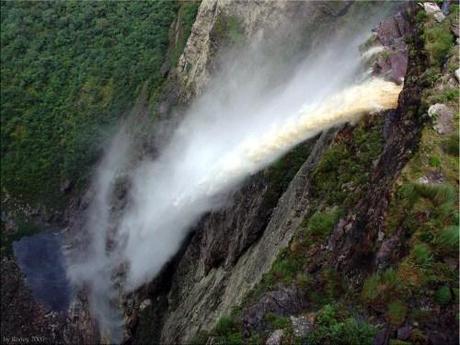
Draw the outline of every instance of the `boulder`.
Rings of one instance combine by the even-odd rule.
[[[145,299],[145,300],[141,302],[139,309],[142,311],[143,310],[149,306],[151,305],[151,300],[149,299]]]
[[[429,107],[428,112],[429,117],[435,117],[435,122],[434,129],[440,134],[444,134],[452,132],[454,128],[453,124],[453,120],[454,112],[447,106],[444,104],[438,103]]]
[[[243,323],[245,330],[255,329],[256,330],[260,330],[264,328],[264,319],[266,314],[271,313],[278,315],[285,316],[297,313],[299,312],[307,306],[306,300],[302,294],[298,289],[284,287],[277,290],[268,292],[261,297],[257,303],[249,307],[243,314]]]
[[[408,325],[402,327],[397,330],[397,338],[404,341],[404,340],[408,340],[410,338],[412,331],[412,327]]]
[[[444,15],[439,7],[436,3],[432,2],[425,2],[424,4],[423,2],[423,7],[426,13],[429,15],[434,17],[436,21],[441,22],[445,19],[445,15]]]
[[[284,333],[283,330],[279,329],[277,329],[270,335],[266,342],[266,345],[281,345],[282,338]]]
[[[300,317],[291,316],[290,318],[293,332],[296,338],[297,337],[304,337],[309,333],[312,328],[313,325],[311,321],[305,316],[298,316]]]
[[[376,75],[383,76],[397,83],[402,83],[406,73],[408,60],[407,47],[404,38],[409,31],[409,25],[404,13],[401,12],[396,14],[396,15],[381,22],[375,31],[377,40],[382,46],[373,67],[373,74]]]
[[[460,29],[459,25],[455,24],[452,24],[450,28],[451,32],[453,33],[456,38],[460,37]]]
[[[459,83],[460,81],[460,68],[459,68],[457,69],[456,69],[454,73],[456,78]]]

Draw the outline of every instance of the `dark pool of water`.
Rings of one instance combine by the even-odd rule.
[[[67,278],[61,244],[61,236],[57,233],[41,233],[36,235],[22,238],[18,241],[13,242],[13,248],[17,263],[26,277],[26,284],[31,290],[34,298],[46,305],[54,311],[62,311],[67,309],[69,305],[71,297],[71,288]]]

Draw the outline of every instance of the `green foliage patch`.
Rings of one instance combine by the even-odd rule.
[[[340,205],[344,207],[348,207],[354,204],[360,198],[363,188],[369,181],[369,175],[373,161],[377,159],[382,149],[383,142],[382,133],[382,118],[371,118],[371,121],[361,121],[353,131],[351,140],[343,140],[334,144],[324,155],[313,173],[312,180],[314,197],[322,200],[331,206]]]
[[[454,40],[452,35],[449,31],[449,25],[442,25],[430,27],[425,29],[424,33],[425,45],[425,49],[428,53],[431,64],[440,66],[446,61],[446,57],[449,52],[454,44]]]
[[[313,331],[307,336],[306,343],[314,345],[332,344],[339,345],[362,344],[364,345],[373,343],[373,339],[376,332],[376,328],[363,321],[360,321],[351,316],[347,313],[339,310],[336,306],[330,305],[325,305],[318,313]]]
[[[2,159],[1,174],[3,187],[14,197],[30,203],[52,203],[59,205],[59,184],[66,180],[81,180],[88,172],[88,168],[98,157],[102,143],[109,137],[116,122],[130,107],[138,95],[143,84],[148,84],[150,89],[154,89],[160,85],[162,78],[160,71],[168,45],[168,33],[170,25],[176,14],[177,3],[172,1],[138,2],[123,2],[111,1],[89,2],[67,1],[63,2],[1,2],[1,149]]]
[[[339,219],[343,214],[343,210],[336,207],[329,209],[322,212],[318,211],[309,218],[305,226],[307,230],[311,232],[312,235],[317,237],[324,238],[328,236],[331,232]]]

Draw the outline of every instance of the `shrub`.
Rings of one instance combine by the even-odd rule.
[[[293,279],[299,268],[296,262],[292,259],[288,257],[275,261],[273,265],[272,270],[273,273],[276,277],[286,279],[284,280],[289,280]]]
[[[384,301],[395,297],[395,294],[399,293],[401,288],[401,283],[397,273],[391,268],[380,274],[376,273],[372,275],[365,280],[361,294],[361,298],[362,298],[364,302],[369,303],[374,302],[378,299]]]
[[[231,317],[223,316],[218,321],[215,328],[215,331],[217,335],[225,335],[237,329],[237,326],[235,321]]]
[[[330,305],[326,305],[319,312],[316,319],[315,328],[307,337],[306,342],[311,345],[328,344],[340,345],[359,344],[372,344],[376,329],[371,325],[365,322],[359,321],[352,317],[339,313],[336,307]]]
[[[235,319],[231,317],[224,316],[220,318],[216,325],[214,331],[210,334],[216,336],[216,341],[218,344],[233,345],[238,345],[243,343],[242,336],[242,332],[241,332],[239,323]]]
[[[431,200],[434,204],[438,206],[444,203],[455,203],[456,199],[456,194],[455,189],[450,185],[445,183],[443,184],[439,184],[435,185],[429,184],[415,184],[416,191],[423,197]]]
[[[377,274],[373,274],[365,280],[361,294],[362,299],[366,302],[371,302],[377,299],[379,295],[379,290],[380,276]]]
[[[434,298],[436,302],[437,303],[441,305],[447,305],[452,299],[452,295],[449,287],[447,286],[442,286],[442,287],[438,289],[435,293]]]
[[[448,54],[450,50],[453,45],[453,37],[450,33],[448,27],[442,25],[424,29],[426,30],[424,32],[425,45],[425,49],[428,53],[430,59],[430,63],[433,65],[441,66],[446,59]]]
[[[437,168],[441,166],[441,160],[439,156],[431,156],[429,160],[429,164],[432,168],[433,167]]]
[[[265,318],[269,324],[270,324],[273,329],[285,329],[289,327],[290,325],[290,321],[288,317],[285,317],[277,315],[273,313],[266,313]]]
[[[459,155],[459,138],[457,134],[458,133],[451,135],[447,138],[447,139],[443,144],[443,150],[450,155],[458,157]]]
[[[391,302],[388,306],[388,310],[387,314],[389,322],[394,325],[397,326],[401,325],[404,321],[406,317],[407,312],[407,308],[405,304],[404,305],[401,301],[395,300],[397,301]]]
[[[312,235],[317,236],[323,238],[327,237],[332,231],[334,226],[342,214],[342,210],[337,208],[333,208],[322,212],[316,212],[309,220],[307,226]]]
[[[449,251],[456,252],[458,251],[459,245],[460,230],[458,224],[457,225],[453,225],[443,229],[436,240],[436,243],[440,245],[442,249]]]
[[[427,266],[431,263],[433,259],[432,256],[430,248],[425,244],[421,243],[423,244],[416,244],[413,248],[411,253],[414,259],[415,263],[422,267]]]

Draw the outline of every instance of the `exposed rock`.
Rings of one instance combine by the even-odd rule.
[[[456,38],[458,38],[460,35],[460,27],[456,24],[452,24],[450,28],[451,32],[453,33]]]
[[[429,117],[435,117],[435,122],[434,129],[440,134],[446,134],[451,132],[454,130],[453,119],[454,113],[449,107],[444,104],[437,103],[429,107],[428,112]]]
[[[244,312],[243,321],[243,325],[245,329],[250,331],[252,329],[259,330],[263,328],[264,324],[264,317],[269,313],[284,316],[297,313],[307,306],[307,302],[304,295],[298,290],[294,288],[283,288],[279,290],[269,292],[262,296],[257,303],[251,306]]]
[[[432,2],[424,2],[423,5],[423,7],[426,13],[429,15],[433,16],[436,20],[436,21],[441,22],[446,18],[437,4]]]
[[[387,326],[378,333],[377,334],[374,338],[373,343],[373,345],[387,345],[390,337],[390,328]]]
[[[266,345],[281,345],[282,337],[283,337],[284,331],[280,329],[276,330],[269,336],[269,337],[266,342]]]
[[[304,337],[311,331],[312,327],[312,322],[305,316],[298,316],[300,317],[291,316],[290,318],[293,331],[293,332],[296,337]]]
[[[401,83],[404,79],[406,73],[408,60],[407,55],[407,47],[404,38],[408,33],[410,29],[407,18],[407,14],[403,11],[381,22],[375,31],[376,33],[376,38],[383,48],[378,55],[373,67],[373,75],[381,75],[388,78],[394,82]]]
[[[412,327],[408,325],[403,327],[402,327],[397,330],[397,338],[401,340],[407,340],[410,338],[412,331]]]
[[[460,81],[460,68],[459,68],[457,69],[456,69],[454,73],[456,78],[459,83]]]
[[[337,234],[332,247],[334,254],[325,265],[333,265],[337,269],[349,275],[357,275],[361,272],[373,269],[375,262],[375,246],[378,234],[385,226],[384,221],[388,206],[389,199],[392,187],[397,176],[411,157],[417,146],[426,118],[417,116],[413,109],[418,109],[421,105],[422,86],[417,84],[418,76],[424,72],[428,64],[427,58],[422,54],[412,54],[408,64],[408,74],[412,77],[406,81],[399,98],[398,106],[393,115],[385,119],[389,122],[383,150],[377,162],[372,169],[365,194],[354,208],[350,210],[347,217],[350,221],[350,229]],[[411,34],[413,48],[422,51],[424,43],[416,31]]]
[[[144,310],[146,308],[151,305],[151,300],[149,299],[144,299],[146,300],[142,301],[139,307],[140,311]]]
[[[281,198],[273,212],[260,238],[242,253],[232,267],[222,267],[223,262],[215,263],[213,268],[206,274],[201,248],[204,240],[211,232],[218,231],[219,224],[214,220],[208,224],[207,217],[198,225],[198,229],[188,246],[178,265],[173,277],[172,286],[168,296],[169,304],[169,309],[165,314],[165,321],[162,333],[162,342],[171,342],[178,343],[186,341],[200,329],[209,330],[221,316],[230,313],[233,306],[240,304],[246,293],[259,282],[265,272],[269,270],[280,250],[287,246],[293,234],[302,221],[310,206],[308,202],[310,183],[309,175],[324,151],[329,145],[337,130],[332,129],[316,139],[315,144],[307,160],[300,169]],[[231,222],[232,218],[237,226],[233,228],[232,238],[238,240],[243,223],[235,220],[245,216],[227,211],[224,217],[219,222]],[[242,197],[250,199],[256,196],[253,194],[243,193]],[[226,246],[232,242],[224,238]]]
[[[451,342],[448,336],[439,332],[435,331],[429,334],[428,333],[428,337],[431,345],[440,345],[453,344],[455,343]]]
[[[418,183],[425,184],[436,184],[443,183],[445,179],[441,172],[437,171],[432,171],[427,174],[427,175],[420,177],[417,181]]]
[[[70,180],[66,180],[61,184],[60,189],[61,193],[67,193],[71,190],[73,186],[71,181]]]
[[[376,265],[380,268],[386,267],[391,261],[392,256],[396,256],[394,255],[397,254],[397,248],[400,244],[400,233],[398,233],[383,242],[378,251],[376,255]]]

